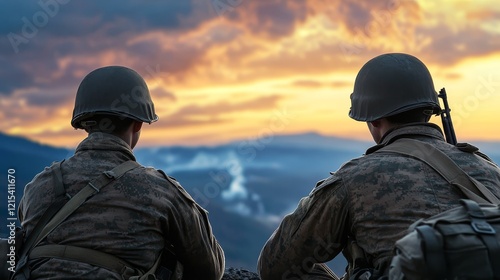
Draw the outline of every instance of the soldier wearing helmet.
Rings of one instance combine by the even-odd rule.
[[[258,263],[259,272],[262,280],[281,279],[337,279],[325,264],[342,252],[348,263],[344,279],[377,279],[388,274],[395,241],[402,238],[410,224],[422,218],[426,218],[459,205],[462,194],[429,166],[420,160],[394,153],[386,153],[379,150],[403,138],[410,138],[430,144],[446,154],[467,173],[490,189],[499,198],[500,172],[496,165],[470,151],[464,152],[456,146],[446,142],[439,126],[428,122],[431,116],[441,112],[433,81],[427,67],[416,57],[401,53],[387,53],[369,60],[360,70],[355,80],[349,116],[355,120],[365,122],[376,144],[361,157],[348,161],[329,177],[318,182],[309,195],[301,199],[295,211],[286,216],[262,249]]]
[[[135,163],[135,167],[109,183],[84,203],[71,215],[65,219],[34,248],[28,260],[31,279],[128,279],[151,270],[176,274],[177,279],[220,279],[224,271],[225,261],[223,251],[212,233],[206,211],[193,200],[177,181],[160,170]],[[139,140],[143,123],[151,123],[158,120],[148,88],[142,77],[132,69],[120,66],[108,66],[91,71],[82,81],[77,92],[71,125],[77,129],[85,129],[89,136],[79,144],[73,156],[61,162],[53,164],[35,177],[26,187],[19,208],[21,224],[29,236],[44,212],[61,194],[56,193],[57,170],[60,170],[66,197],[73,197],[91,181],[105,172],[106,176],[113,173],[108,171],[125,162],[136,162],[132,150]],[[40,247],[56,245],[81,252],[81,247],[91,253],[72,255],[69,249],[63,252],[43,251]],[[119,258],[121,265],[119,269],[100,260],[95,251]]]

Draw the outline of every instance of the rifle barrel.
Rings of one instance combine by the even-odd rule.
[[[442,88],[437,96],[443,100],[444,109],[440,113],[442,121],[444,133],[445,133],[446,141],[452,145],[456,145],[457,141],[450,113],[451,111],[448,104],[446,91],[445,88]]]

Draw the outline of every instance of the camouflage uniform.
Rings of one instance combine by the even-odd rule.
[[[166,242],[171,243],[178,258],[184,268],[184,279],[220,279],[224,271],[224,256],[221,248],[213,235],[205,210],[195,203],[181,186],[171,183],[158,171],[152,168],[140,166],[128,172],[124,176],[108,185],[86,202],[56,228],[41,244],[63,244],[95,249],[121,258],[146,272],[154,263]],[[91,180],[100,174],[128,160],[135,160],[132,150],[123,140],[113,135],[95,132],[91,134],[77,147],[75,155],[63,162],[62,167],[63,180],[67,193],[73,196]],[[30,261],[32,279],[121,279],[121,276],[108,270],[83,263],[60,259],[41,258]],[[34,178],[26,187],[19,208],[19,214],[23,227],[30,233],[46,208],[53,202],[55,197],[51,171],[52,167],[48,167]]]
[[[459,191],[449,184],[426,164],[418,160],[395,154],[373,152],[401,137],[408,137],[430,143],[449,156],[467,173],[481,182],[500,198],[500,169],[496,165],[470,153],[460,151],[455,147],[445,142],[439,127],[432,124],[415,124],[400,127],[388,132],[379,144],[367,150],[366,155],[348,162],[326,179],[319,182],[309,195],[301,199],[296,210],[284,218],[281,224],[266,243],[259,258],[258,267],[262,280],[291,279],[332,279],[316,265],[317,277],[308,272],[315,263],[322,263],[331,260],[355,239],[361,251],[354,255],[360,256],[364,250],[364,259],[359,264],[374,267],[378,272],[387,273],[392,255],[394,242],[404,235],[409,225],[420,218],[425,218],[459,205],[458,201],[461,197]]]

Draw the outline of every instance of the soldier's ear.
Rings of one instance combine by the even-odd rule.
[[[141,130],[142,126],[143,123],[139,121],[134,121],[133,124],[133,132],[135,133]]]
[[[381,123],[381,121],[379,120],[376,120],[369,122],[372,126],[376,128],[380,127]]]

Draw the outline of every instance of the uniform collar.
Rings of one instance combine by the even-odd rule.
[[[441,128],[435,124],[431,123],[412,123],[410,124],[402,125],[394,128],[388,131],[382,138],[380,144],[370,147],[366,152],[366,154],[370,154],[400,138],[410,138],[421,137],[434,138],[440,140],[445,141]]]
[[[125,141],[118,137],[114,135],[106,133],[98,132],[93,132],[78,145],[75,152],[77,153],[81,151],[95,150],[116,151],[120,152],[124,154],[131,160],[136,160],[131,148]]]

